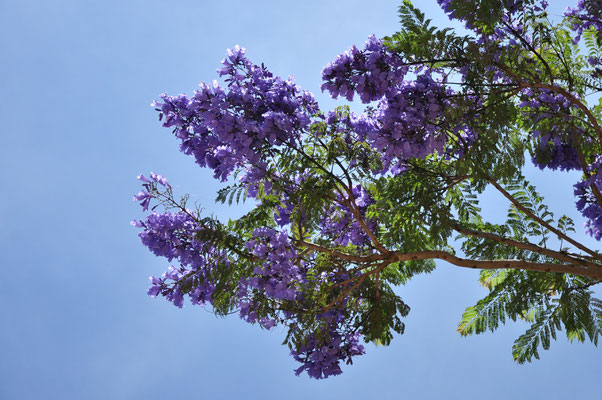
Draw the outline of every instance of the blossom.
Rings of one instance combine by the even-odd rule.
[[[338,55],[334,60],[324,67],[322,74],[323,81],[322,90],[328,91],[334,99],[341,96],[351,101],[357,92],[362,102],[367,103],[382,98],[389,89],[401,81],[408,70],[400,56],[390,51],[384,46],[383,41],[372,35],[367,39],[363,51],[354,46],[345,52]]]

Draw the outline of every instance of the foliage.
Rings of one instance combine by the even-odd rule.
[[[438,0],[446,14],[465,23],[471,35],[459,36],[453,30],[434,28],[424,14],[406,0],[399,8],[401,30],[381,40],[371,35],[363,48],[353,46],[324,67],[322,88],[334,98],[359,99],[368,106],[360,116],[344,106],[323,113],[311,93],[251,62],[241,47],[231,48],[218,71],[223,83],[204,84],[191,96],[162,96],[155,106],[165,127],[171,127],[182,151],[229,185],[218,192],[217,201],[231,205],[251,198],[256,206],[241,218],[223,223],[187,207],[187,197],[177,200],[168,181],[160,175],[139,176],[144,189],[133,198],[146,210],[154,204],[146,219],[132,223],[142,229],[140,240],[155,254],[177,262],[161,277],[151,277],[150,296],[162,296],[180,308],[187,296],[193,304],[210,305],[218,316],[236,312],[245,320],[269,329],[277,325],[288,327],[285,343],[301,366],[295,371],[318,379],[342,373],[340,364],[366,352],[361,340],[386,345],[405,328],[403,320],[410,309],[393,289],[419,274],[433,272],[436,258],[460,267],[481,269],[480,282],[490,293],[463,314],[458,330],[463,336],[495,330],[508,319],[527,321],[531,326],[514,343],[513,354],[518,363],[529,361],[563,329],[570,340],[597,342],[602,330],[602,302],[594,297],[592,287],[602,281],[602,255],[570,237],[575,225],[565,214],[557,219],[535,187],[522,176],[526,155],[541,169],[582,171],[583,179],[575,184],[576,207],[587,218],[586,231],[599,241],[602,236],[602,104],[588,105],[586,95],[602,91],[602,21],[600,0],[581,0],[557,25],[548,20],[546,0]],[[505,224],[494,224],[483,219],[478,195],[491,186],[510,201]]]

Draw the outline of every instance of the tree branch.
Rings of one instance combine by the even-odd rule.
[[[523,80],[506,66],[502,64],[497,64],[497,66],[509,75],[516,81],[520,88],[537,88],[550,90],[560,94],[583,111],[586,115],[589,121],[597,135],[599,143],[602,145],[602,129],[597,120],[589,108],[583,103],[569,92],[562,87],[538,82],[531,83]]]
[[[328,254],[352,262],[366,262],[383,261],[387,264],[394,262],[399,262],[432,259],[440,259],[461,267],[476,269],[496,269],[505,268],[525,270],[550,273],[569,273],[584,276],[598,280],[602,280],[602,268],[597,268],[593,269],[588,267],[589,262],[582,260],[573,260],[569,263],[533,262],[521,260],[476,260],[460,258],[449,252],[438,250],[431,250],[408,252],[393,251],[385,254],[377,254],[369,256],[356,256],[339,252],[317,245],[304,242],[298,243],[319,252]],[[368,272],[368,274],[376,273],[376,269]]]
[[[521,204],[509,193],[494,180],[490,177],[486,177],[487,181],[491,183],[500,193],[509,200],[520,210],[532,219],[549,230],[554,233],[559,237],[565,240],[581,250],[586,252],[596,259],[602,261],[602,256],[596,252],[590,249],[582,244],[571,238],[559,230],[555,228],[534,214],[529,210]]]
[[[452,228],[461,234],[484,238],[521,249],[530,251],[556,259],[560,261],[564,261],[572,264],[576,264],[596,270],[602,271],[602,265],[568,255],[568,254],[548,249],[534,244],[527,241],[522,242],[507,238],[494,233],[478,231],[462,227],[456,224]]]
[[[421,251],[405,253],[397,252],[392,252],[391,255],[396,261],[403,261],[433,259],[440,259],[457,266],[475,269],[494,269],[507,268],[533,271],[551,273],[567,273],[585,276],[598,280],[602,280],[602,270],[598,271],[593,271],[580,265],[570,264],[546,263],[531,262],[519,260],[471,260],[458,257],[448,252],[437,250],[430,250],[426,251]]]

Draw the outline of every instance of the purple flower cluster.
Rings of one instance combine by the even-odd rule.
[[[599,191],[602,190],[602,156],[598,156],[594,163],[588,167],[588,173],[589,177],[583,179],[574,186],[574,194],[578,199],[576,204],[578,209],[588,220],[585,224],[586,232],[597,240],[602,239],[602,209],[595,196],[592,192],[592,188],[596,187]]]
[[[440,83],[436,82],[428,73],[418,77],[413,81],[406,81],[402,83],[396,92],[380,103],[375,118],[380,129],[366,132],[366,140],[382,153],[385,160],[391,160],[395,158],[423,158],[436,150],[441,152],[446,141],[446,137],[438,128],[437,124],[444,108],[449,106],[451,102],[446,98],[452,93]]]
[[[182,265],[179,269],[172,266],[163,274],[163,278],[152,276],[150,280],[152,285],[147,294],[154,297],[160,294],[177,306],[182,307],[185,293],[189,296],[193,304],[204,304],[209,301],[215,288],[212,276],[213,270],[219,264],[227,264],[228,261],[224,253],[218,250],[209,244],[196,239],[197,234],[203,229],[190,212],[160,213],[151,212],[144,221],[134,221],[133,225],[143,229],[139,236],[143,244],[153,253],[158,256],[164,257],[171,261],[175,259]]]
[[[362,102],[367,103],[382,98],[388,90],[401,82],[408,71],[408,67],[404,65],[402,58],[397,54],[390,51],[384,46],[383,41],[372,35],[366,42],[363,50],[359,50],[356,46],[352,46],[349,50],[339,55],[323,69],[322,74],[323,81],[322,90],[327,90],[335,99],[341,96],[351,101],[357,92]]]
[[[571,109],[572,105],[566,97],[550,90],[544,89],[527,89],[522,92],[523,100],[519,105],[527,117],[531,119],[532,125],[535,128],[532,133],[537,143],[532,160],[540,169],[581,170],[583,167],[580,162],[577,145],[573,140],[574,135],[582,141],[582,145],[588,145],[591,140],[581,127],[577,126],[573,120]],[[576,204],[578,209],[588,220],[586,224],[586,232],[598,240],[602,239],[602,208],[593,193],[592,188],[602,189],[602,177],[600,173],[602,165],[602,156],[587,168],[587,177],[574,185],[574,194],[578,199]]]
[[[359,344],[360,335],[356,332],[352,333],[340,334],[334,326],[337,324],[332,324],[326,329],[327,341],[317,339],[312,335],[296,350],[290,351],[295,360],[304,364],[295,371],[295,375],[299,375],[306,370],[309,376],[316,379],[329,378],[327,377],[341,374],[340,362],[344,361],[348,364],[352,364],[352,357],[364,354],[365,350],[363,345]]]
[[[457,5],[463,3],[467,3],[467,0],[436,0],[439,5],[448,16],[450,20],[453,19],[457,19],[465,22],[465,26],[469,29],[474,29],[474,23],[477,16],[476,7],[471,2],[473,10],[467,13],[463,13],[461,16],[457,11]],[[495,10],[494,8],[490,8],[490,16],[493,20]]]
[[[290,199],[286,199],[290,201],[283,202],[283,206],[278,206],[275,214],[274,215],[274,219],[277,224],[282,227],[290,223],[290,218],[294,208],[294,206]]]
[[[153,194],[151,194],[158,185],[160,185],[166,188],[170,188],[171,186],[165,178],[160,175],[150,172],[150,180],[143,175],[139,175],[137,179],[143,182],[143,190],[141,191],[133,197],[133,201],[139,202],[143,209],[143,211],[147,211],[151,200],[153,198]]]
[[[602,78],[602,58],[600,57],[588,57],[588,62],[594,69],[592,72],[592,77],[597,79]]]
[[[381,98],[374,113],[357,115],[353,113],[345,115],[335,112],[329,113],[326,120],[329,126],[335,127],[337,132],[343,132],[345,141],[350,148],[355,142],[364,142],[379,153],[383,168],[376,172],[397,174],[405,170],[405,160],[412,158],[423,158],[435,152],[462,155],[472,144],[476,137],[475,132],[466,124],[466,120],[459,124],[446,117],[445,110],[453,107],[452,97],[456,94],[440,80],[433,78],[433,71],[429,70],[411,81],[404,81],[402,74],[398,80],[388,82],[386,91],[379,94]],[[454,136],[456,144],[445,149],[450,135]],[[347,90],[357,90],[353,87]]]
[[[583,32],[591,28],[593,28],[599,32],[602,32],[602,0],[578,0],[575,8],[568,7],[563,15],[572,21],[571,29],[577,33],[577,35],[573,42],[578,43]]]
[[[257,165],[270,156],[269,148],[285,144],[297,147],[304,129],[310,124],[312,115],[319,111],[313,95],[300,89],[292,77],[286,80],[275,76],[263,66],[253,65],[245,55],[245,50],[237,46],[228,51],[227,57],[222,61],[223,67],[218,70],[219,75],[226,78],[227,88],[222,88],[216,80],[210,85],[201,82],[200,87],[191,97],[184,95],[173,96],[161,95],[162,101],[153,103],[167,127],[174,127],[174,133],[181,141],[181,151],[194,156],[198,164],[212,169],[216,177],[224,181],[235,169]]]
[[[463,124],[459,124],[450,128],[451,136],[454,138],[453,143],[449,143],[445,151],[446,157],[456,156],[454,157],[460,158],[470,149],[477,138],[477,134],[470,126]]]
[[[562,137],[554,132],[543,134],[537,130],[533,132],[533,137],[538,138],[538,144],[534,151],[532,159],[533,164],[541,169],[548,168],[555,170],[577,170],[581,168],[577,151],[575,145],[570,137]],[[556,130],[557,126],[552,127]]]
[[[232,267],[229,253],[211,241],[201,240],[200,236],[207,237],[205,229],[193,211],[183,210],[178,212],[150,213],[144,220],[131,222],[135,226],[142,229],[139,236],[143,244],[155,255],[166,258],[170,262],[176,260],[180,267],[171,265],[161,277],[150,276],[151,285],[147,293],[152,297],[162,296],[178,307],[182,307],[187,296],[194,305],[214,304],[213,296],[217,285],[216,276]],[[233,301],[238,308],[240,317],[250,323],[258,323],[268,330],[280,323],[287,325],[293,330],[302,329],[299,319],[302,315],[296,312],[274,310],[265,312],[265,299],[278,303],[302,300],[308,290],[313,291],[320,286],[346,279],[348,275],[323,274],[317,280],[309,271],[286,231],[269,228],[256,228],[251,239],[244,245],[250,259],[254,259],[255,266],[250,274],[241,276],[228,284],[233,285],[236,295]],[[314,335],[303,330],[300,334],[309,335],[306,341],[292,352],[295,359],[303,363],[297,374],[306,369],[311,377],[320,378],[341,373],[338,361],[345,360],[350,364],[352,356],[364,354],[363,347],[358,344],[360,334],[341,333],[343,318],[334,318],[330,312],[320,316],[322,324],[327,323],[329,333],[327,339],[320,335],[320,340]],[[148,209],[151,199],[164,199],[168,190],[170,195],[171,187],[163,176],[152,173],[150,180],[141,175],[137,178],[143,182],[144,191],[133,198],[139,201],[144,209]],[[359,206],[365,208],[371,200],[365,192],[358,188],[354,192]],[[287,209],[283,208],[279,214],[285,220]],[[350,312],[344,308],[338,311],[340,315]],[[302,177],[293,181],[298,184]]]
[[[294,209],[294,204],[295,202],[293,198],[295,193],[300,187],[310,174],[306,171],[293,177],[288,177],[288,179],[277,174],[277,178],[280,182],[282,192],[279,194],[281,205],[277,206],[274,215],[274,220],[278,226],[282,227],[291,223],[290,219]],[[305,219],[304,213],[301,219]]]
[[[514,14],[527,11],[536,12],[541,12],[547,9],[549,1],[545,0],[528,1],[520,0],[499,0],[499,6],[489,7],[485,7],[482,5],[477,5],[474,1],[464,0],[437,0],[437,2],[450,19],[456,19],[465,22],[465,26],[469,29],[473,30],[478,19],[482,22],[487,22],[494,21],[497,16],[495,11],[503,6],[504,13],[502,17],[507,20],[512,18]],[[481,33],[477,28],[478,33]]]
[[[296,285],[302,281],[302,263],[298,259],[298,254],[290,239],[287,231],[277,231],[272,228],[259,228],[254,231],[254,238],[246,243],[246,250],[261,260],[261,264],[256,266],[253,272],[256,276],[249,278],[247,282],[249,287],[264,292],[266,296],[276,299],[294,300],[298,294]]]
[[[365,116],[353,117],[351,123],[358,135],[359,139],[367,142],[372,147],[380,153],[383,164],[383,173],[388,170],[395,174],[403,171],[403,161],[412,158],[423,158],[435,151],[442,152],[448,137],[442,128],[447,126],[442,116],[444,109],[450,106],[449,96],[453,93],[442,84],[433,79],[429,72],[419,76],[413,81],[404,81],[399,83],[395,90],[391,89],[379,103],[376,113],[371,117]]]
[[[370,240],[358,221],[353,215],[348,205],[344,203],[343,199],[339,194],[338,199],[341,204],[333,204],[324,212],[320,221],[321,233],[326,236],[332,239],[335,244],[342,246],[346,246],[350,243],[356,246],[362,246],[368,244]],[[376,222],[366,218],[366,212],[368,208],[374,201],[367,190],[357,184],[352,190],[354,202],[367,225],[373,232],[376,228]]]
[[[562,95],[547,89],[523,89],[522,94],[522,100],[518,105],[534,127],[532,134],[538,143],[534,150],[533,163],[541,169],[547,168],[565,170],[581,169],[576,147],[571,137],[570,129],[575,129],[578,135],[586,139],[579,127],[571,125],[572,116],[571,111],[572,106],[568,99]]]

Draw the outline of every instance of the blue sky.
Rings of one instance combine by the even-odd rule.
[[[94,399],[235,398],[262,399],[349,398],[412,399],[529,398],[591,398],[598,394],[602,352],[591,344],[569,344],[562,337],[534,364],[519,366],[512,361],[511,345],[527,326],[511,323],[495,333],[465,339],[455,332],[462,311],[485,294],[476,281],[476,273],[441,264],[436,273],[416,279],[398,292],[413,309],[406,321],[406,332],[386,348],[367,345],[367,352],[340,376],[320,382],[292,374],[296,364],[282,343],[283,331],[264,331],[232,317],[221,319],[198,307],[187,305],[181,310],[164,301],[145,296],[149,275],[160,273],[169,265],[144,249],[129,221],[142,215],[130,197],[139,190],[136,174],[154,171],[167,176],[180,194],[187,192],[209,212],[225,219],[242,211],[213,205],[218,183],[177,150],[176,140],[159,123],[150,103],[161,93],[191,93],[200,81],[212,81],[226,48],[241,44],[254,62],[262,62],[279,75],[294,74],[301,86],[315,93],[324,110],[337,104],[319,91],[321,68],[350,44],[362,44],[371,33],[381,37],[397,29],[396,1],[235,1],[221,2],[173,0],[65,1],[0,0],[1,89],[0,169],[4,194],[0,198],[0,264],[4,271],[0,296],[0,399]],[[571,174],[543,174],[530,168],[528,173],[556,212],[570,214],[581,226],[582,220],[574,209],[571,185],[579,178]],[[493,220],[506,213],[507,203],[489,192],[485,208]],[[415,2],[439,24],[450,24],[433,1]],[[557,2],[551,8],[559,13],[565,6]]]

